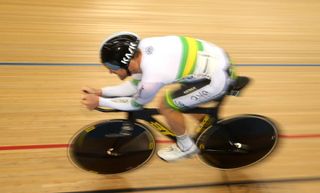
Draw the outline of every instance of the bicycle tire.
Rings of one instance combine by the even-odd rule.
[[[198,137],[196,142],[201,151],[199,155],[200,159],[205,163],[211,166],[221,169],[233,169],[240,168],[254,164],[262,160],[270,154],[276,146],[278,139],[278,134],[276,125],[268,118],[258,115],[240,115],[232,118],[222,120],[217,122],[217,124],[208,128],[202,133]]]
[[[137,168],[143,165],[151,158],[154,153],[155,147],[155,141],[154,137],[148,128],[142,124],[135,122],[131,125],[126,119],[116,119],[112,120],[107,120],[94,123],[86,126],[76,133],[69,144],[68,153],[70,161],[79,168],[99,174],[116,174],[126,172]]]

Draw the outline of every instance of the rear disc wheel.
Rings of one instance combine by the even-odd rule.
[[[215,125],[211,126],[202,133],[201,133],[196,142],[201,151],[199,156],[202,161],[211,166],[222,169],[232,169],[239,168],[259,162],[272,152],[277,143],[278,135],[275,124],[269,119],[265,117],[257,115],[243,115],[220,121]]]

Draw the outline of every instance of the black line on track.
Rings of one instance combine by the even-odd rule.
[[[320,177],[306,177],[304,178],[288,178],[280,179],[258,180],[244,180],[240,181],[222,182],[210,183],[196,184],[188,185],[166,186],[145,187],[137,188],[129,188],[115,189],[99,190],[87,191],[67,192],[63,192],[66,193],[115,193],[134,192],[155,191],[171,190],[188,189],[204,188],[211,187],[232,186],[246,185],[263,184],[287,183],[296,183],[307,182],[320,181]]]
[[[94,63],[56,63],[38,62],[0,62],[0,66],[6,66],[4,65],[11,66],[99,66],[102,64]],[[247,67],[251,67],[249,66],[256,67],[320,67],[320,64],[234,64],[234,66],[237,66],[242,67],[240,66]]]

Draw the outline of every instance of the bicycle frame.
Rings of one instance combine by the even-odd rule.
[[[176,140],[176,136],[166,125],[162,123],[157,119],[153,116],[160,114],[157,108],[145,108],[140,110],[134,111],[125,111],[127,114],[127,119],[130,124],[134,123],[137,119],[143,120],[147,122],[152,128],[159,132],[163,135],[175,141]],[[216,101],[218,105],[211,107],[198,107],[190,109],[191,110],[182,111],[182,113],[187,114],[204,114],[209,115],[203,119],[199,125],[199,127],[197,130],[197,137],[203,131],[211,125],[214,125],[219,120],[218,117],[219,110],[225,96],[223,96],[218,100]],[[97,111],[104,112],[125,112],[123,111],[112,109],[107,109],[99,107],[100,108],[96,108]]]

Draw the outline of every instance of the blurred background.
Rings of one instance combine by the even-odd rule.
[[[320,94],[320,0],[268,0],[227,0],[223,1],[211,0],[192,1],[188,0],[163,1],[147,0],[49,0],[45,1],[35,0],[0,0],[0,149],[0,192],[7,192],[107,192],[194,192],[287,192],[318,191],[320,183],[320,151],[319,147],[320,105],[318,98]],[[80,105],[80,88],[86,85],[98,88],[119,83],[118,79],[107,72],[99,63],[99,50],[101,42],[111,34],[119,31],[132,31],[143,37],[170,35],[184,35],[202,39],[217,44],[229,53],[239,74],[251,77],[253,81],[241,97],[228,99],[221,114],[225,117],[244,113],[254,113],[264,115],[276,121],[282,132],[277,150],[264,161],[256,165],[236,171],[221,171],[207,166],[196,159],[185,160],[172,164],[164,163],[155,156],[148,165],[136,171],[116,176],[102,176],[85,172],[74,167],[67,158],[67,145],[71,137],[83,126],[95,121],[104,119],[121,118],[118,114],[107,116],[98,112],[90,112]],[[161,94],[149,105],[156,107]],[[191,130],[195,126],[191,121],[188,126]]]
[[[163,1],[145,0],[121,1],[99,0],[88,1],[82,0],[30,1],[26,2],[17,0],[9,1],[1,0],[1,61],[6,62],[60,62],[97,63],[97,50],[104,39],[111,33],[119,31],[134,31],[142,37],[157,36],[172,34],[187,35],[201,38],[215,43],[225,48],[237,63],[246,63],[255,64],[267,63],[284,64],[289,63],[306,64],[319,63],[319,2],[315,0],[301,1],[296,0],[290,1],[274,1],[250,0],[244,1],[228,0],[223,2],[203,0],[196,2],[189,0]]]

